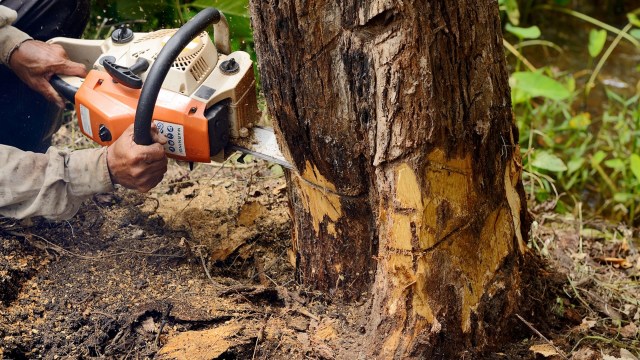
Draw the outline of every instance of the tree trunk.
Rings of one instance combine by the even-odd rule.
[[[303,284],[351,300],[365,296],[370,302],[366,352],[375,358],[456,357],[469,347],[485,348],[502,334],[519,298],[519,274],[527,229],[517,132],[512,116],[497,0],[352,1],[251,0],[251,11],[263,90],[283,148],[299,171],[288,175],[290,205],[294,224],[293,244],[298,280]]]

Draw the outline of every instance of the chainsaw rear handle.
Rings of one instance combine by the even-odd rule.
[[[148,145],[152,144],[152,139],[150,131],[153,113],[159,92],[171,66],[181,52],[195,37],[206,29],[211,24],[215,24],[219,22],[221,18],[220,12],[214,8],[206,8],[200,12],[185,24],[172,36],[159,53],[149,72],[142,88],[136,111],[134,125],[134,142],[140,145]]]

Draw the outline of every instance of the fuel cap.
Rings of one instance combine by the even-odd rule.
[[[125,44],[129,42],[133,39],[134,34],[132,30],[130,28],[124,27],[119,27],[112,32],[111,37],[112,41],[116,44]]]
[[[231,58],[227,60],[222,62],[219,66],[222,73],[227,75],[231,75],[237,73],[239,70],[239,65],[235,60],[234,58]]]

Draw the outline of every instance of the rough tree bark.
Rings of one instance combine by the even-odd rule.
[[[468,347],[484,348],[502,335],[519,300],[520,276],[527,226],[516,128],[512,116],[497,0],[416,0],[400,1],[382,0],[337,2],[328,0],[251,0],[251,9],[262,87],[283,147],[299,171],[288,175],[290,205],[293,219],[293,245],[299,282],[349,300],[363,298],[369,300],[366,353],[374,358],[452,358],[461,355]]]

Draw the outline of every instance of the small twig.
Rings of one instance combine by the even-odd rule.
[[[147,195],[146,200],[152,200],[155,202],[155,206],[151,213],[155,214],[160,207],[160,203],[159,199],[154,197],[148,196]]]
[[[159,348],[160,342],[160,336],[162,332],[164,327],[168,320],[170,312],[173,306],[171,303],[167,303],[165,311],[163,312],[160,326],[158,332],[156,336],[155,341],[156,348]]]
[[[270,314],[268,314],[265,318],[264,324],[263,325],[258,333],[254,347],[254,349],[252,359],[253,360],[255,359],[259,341],[264,337],[264,333],[270,317]]]
[[[202,265],[207,276],[211,282],[215,287],[221,287],[221,285],[212,278],[209,271],[208,266],[207,268],[206,264],[202,251],[198,251],[200,252],[200,257]]]
[[[528,60],[523,56],[521,52],[517,50],[514,46],[507,41],[507,40],[503,39],[503,46],[510,52],[515,56],[532,72],[536,72],[537,70]]]
[[[320,318],[307,310],[301,307],[297,307],[293,309],[293,310],[298,313],[319,322],[320,320]]]
[[[278,257],[271,262],[268,266],[264,267],[263,268],[263,273],[266,273],[266,271],[270,270],[272,267],[278,263],[278,259],[279,261],[286,252],[288,250],[285,248],[278,256]],[[252,282],[257,276],[258,278],[259,274],[259,273],[257,273],[251,277]]]
[[[113,315],[99,311],[94,311],[96,310],[90,312],[93,314],[96,314],[105,316],[110,318],[116,320],[116,317]]]
[[[70,227],[71,231],[72,238],[75,238],[75,235],[73,227],[69,221],[67,220],[65,220],[66,224]]]
[[[557,353],[564,358],[564,359],[569,360],[565,354],[558,348],[552,342],[536,329],[534,328],[532,324],[527,321],[518,314],[515,314],[520,320],[536,334],[554,348]]]
[[[259,291],[264,290],[264,287],[260,286],[244,285],[237,285],[239,286],[234,286],[228,287],[223,290],[222,290],[216,294],[216,297],[222,297],[227,296],[232,294],[236,294],[241,295],[241,293],[247,293]]]

